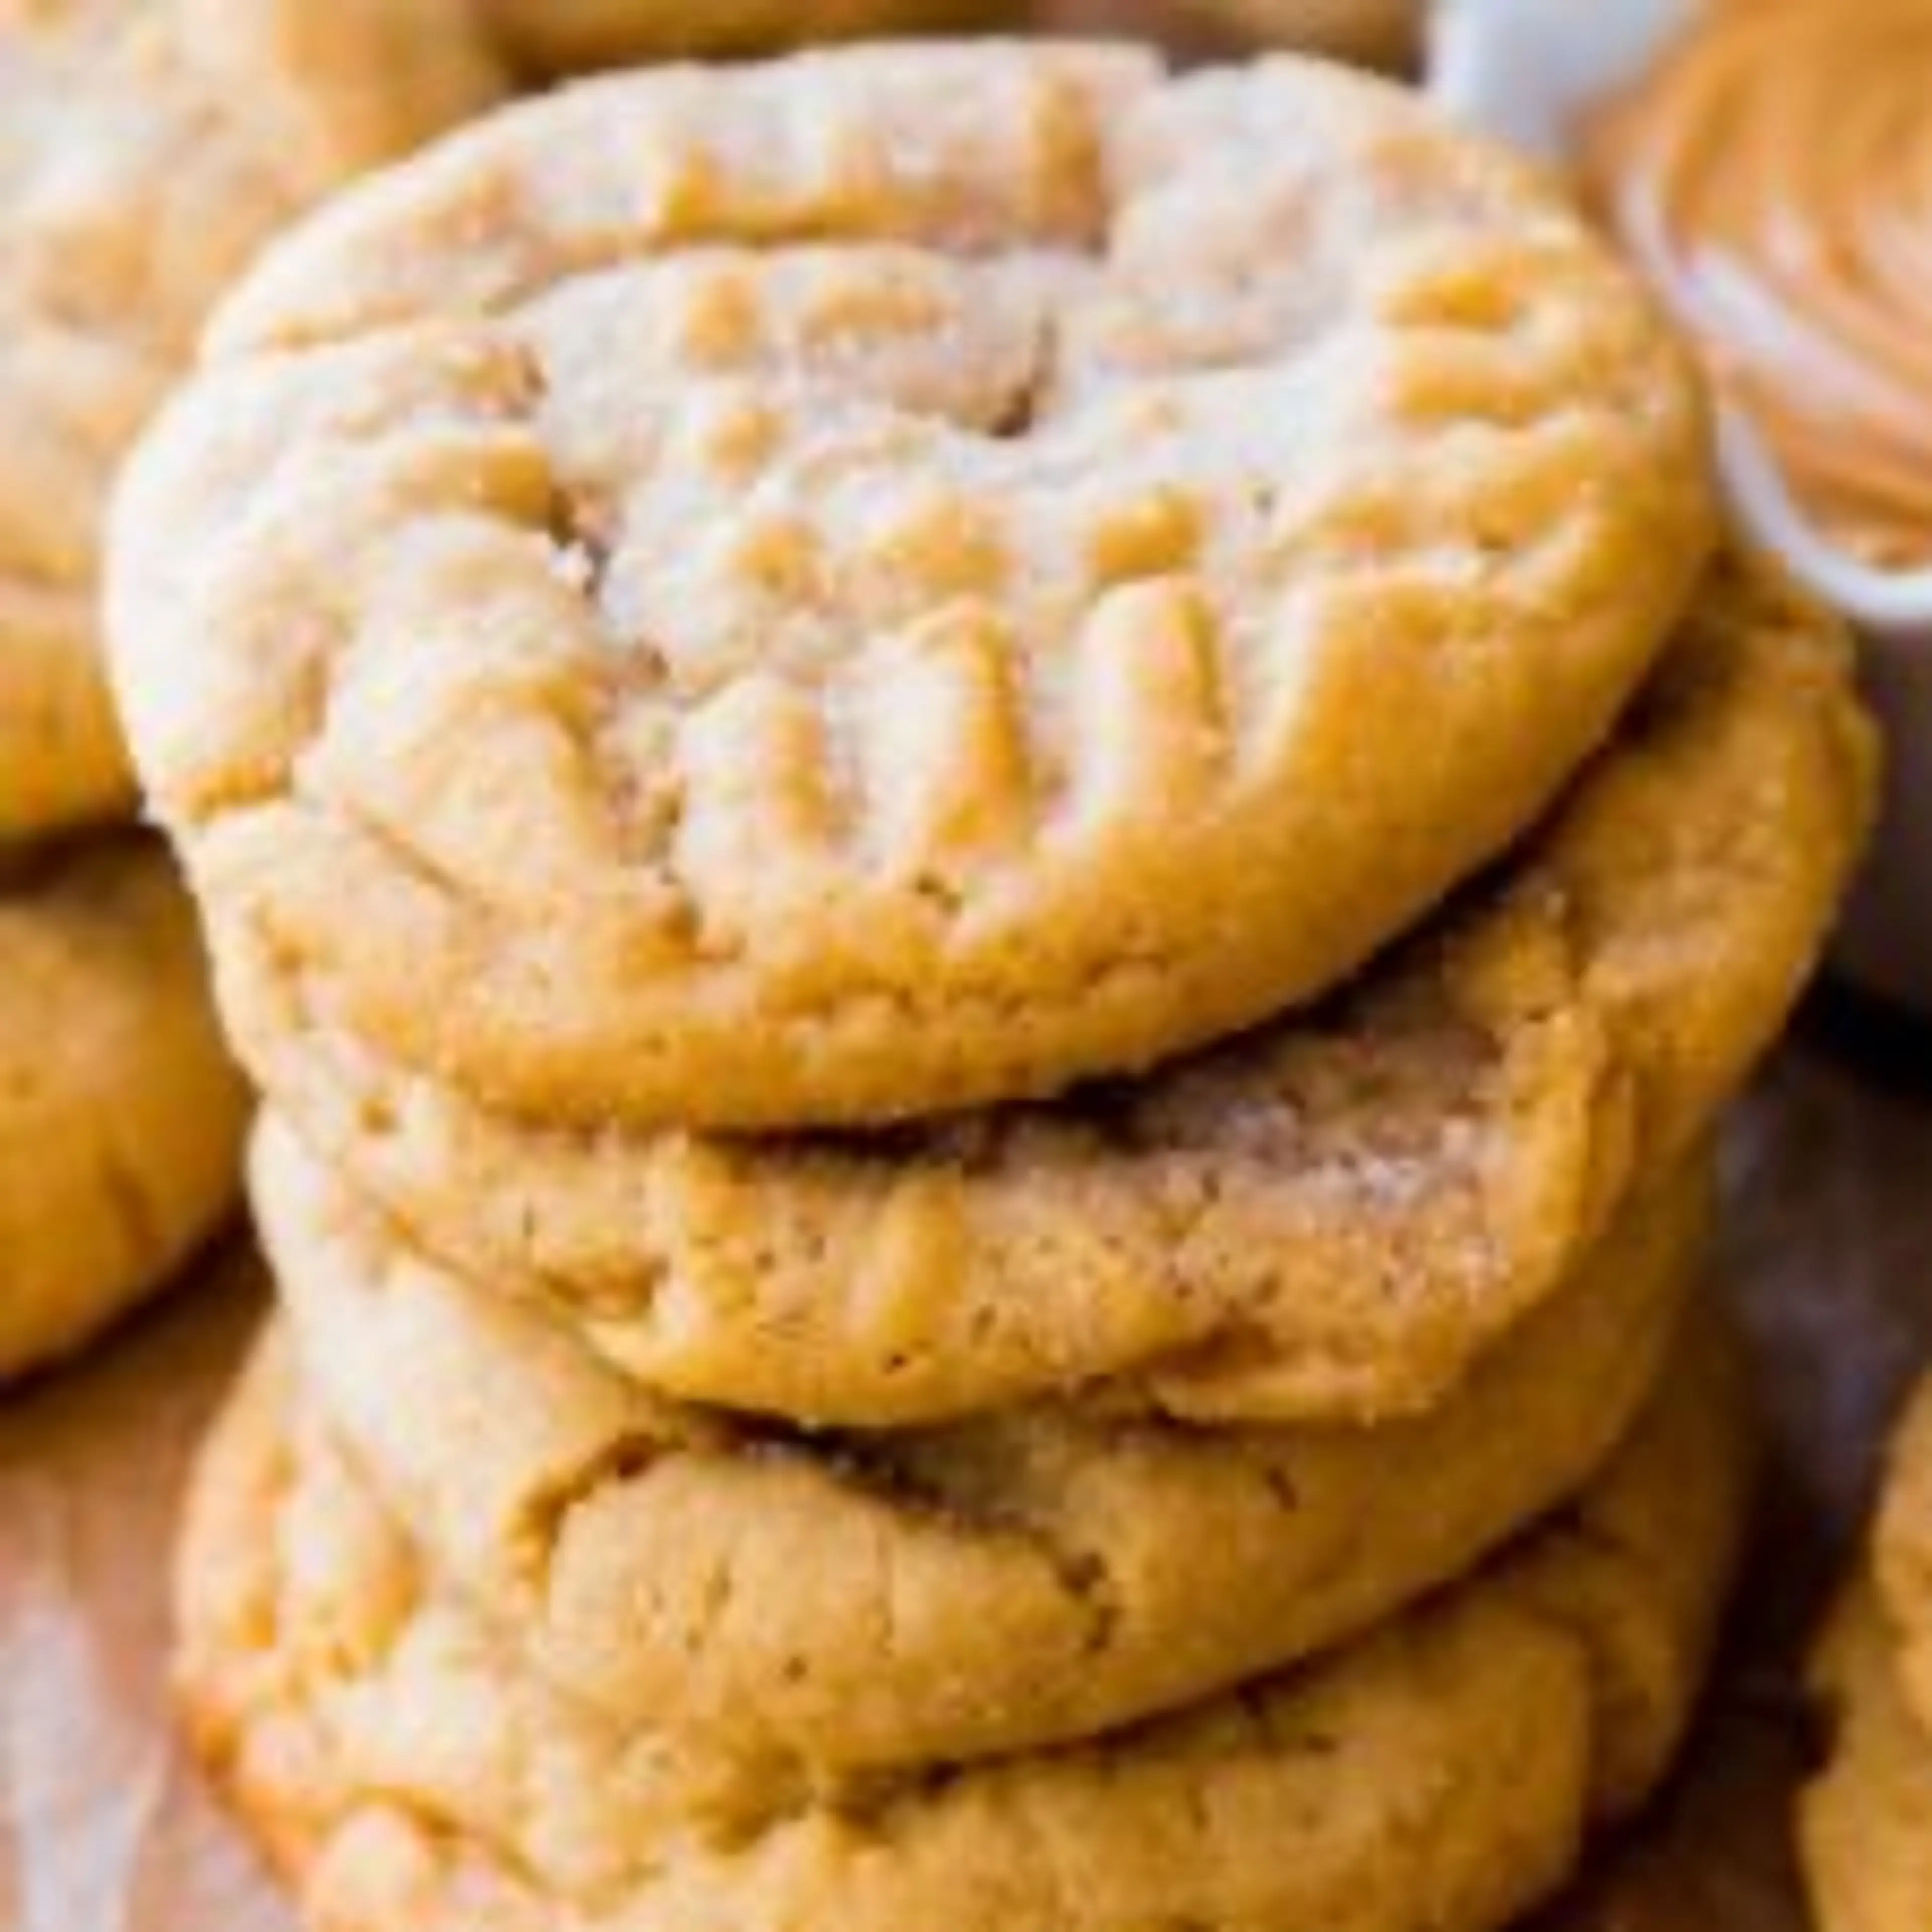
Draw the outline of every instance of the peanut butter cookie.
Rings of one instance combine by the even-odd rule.
[[[182,1561],[182,1699],[200,1750],[316,1924],[332,1931],[776,1932],[836,1924],[842,1932],[1130,1932],[1190,1924],[1226,1932],[1489,1932],[1552,1891],[1572,1868],[1586,1832],[1628,1812],[1668,1760],[1700,1677],[1740,1525],[1746,1457],[1730,1366],[1706,1334],[1682,1354],[1633,1444],[1570,1510],[1505,1560],[1351,1648],[1160,1722],[1072,1748],[891,1778],[834,1804],[805,1792],[748,1810],[710,1788],[702,1762],[550,1690],[466,1612],[428,1592],[409,1543],[264,1361],[208,1452]]]
[[[1683,610],[1710,544],[1702,415],[1678,350],[1624,270],[1548,183],[1385,85],[1289,59],[1176,78],[1126,48],[993,42],[850,50],[752,68],[662,70],[593,82],[500,114],[340,200],[224,306],[207,364],[147,445],[121,500],[110,602],[121,686],[143,772],[218,922],[242,926],[373,1045],[487,1102],[553,1124],[788,1127],[885,1121],[1134,1070],[1320,994],[1520,832],[1606,734]]]
[[[661,1403],[600,1364],[561,1327],[419,1258],[272,1130],[256,1149],[257,1213],[286,1300],[305,1387],[443,1583],[521,1646],[532,1664],[590,1707],[686,1738],[751,1784],[831,1789],[869,1773],[1054,1744],[1158,1714],[1336,1644],[1461,1573],[1583,1484],[1626,1432],[1651,1388],[1705,1255],[1704,1174],[1683,1174],[1656,1187],[1576,1279],[1435,1411],[1390,1426],[1205,1430],[1044,1406],[924,1431],[816,1436]]]

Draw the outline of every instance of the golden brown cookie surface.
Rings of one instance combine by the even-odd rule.
[[[473,1928],[767,1932],[834,1922],[851,1932],[943,1924],[962,1932],[1120,1932],[1151,1924],[1212,1924],[1228,1932],[1488,1932],[1560,1883],[1588,1827],[1628,1810],[1668,1759],[1700,1675],[1742,1515],[1745,1456],[1729,1372],[1702,1343],[1682,1358],[1634,1444],[1574,1509],[1502,1564],[1333,1658],[1124,1736],[947,1774],[885,1781],[862,1802],[835,1811],[805,1798],[757,1817],[719,1813],[700,1772],[646,1731],[609,1724],[548,1691],[461,1614],[425,1595],[408,1543],[297,1409],[271,1362],[240,1399],[206,1461],[182,1561],[183,1699],[202,1753],[319,1924],[342,1932]]]
[[[129,836],[88,850],[40,859],[0,886],[0,1378],[15,1375],[63,1356],[162,1284],[238,1206],[247,1096],[218,1031],[194,914],[165,853],[154,841]]]
[[[1822,1932],[1912,1932],[1932,1921],[1932,1380],[1926,1381],[1909,1400],[1890,1446],[1868,1566],[1848,1587],[1820,1646],[1813,1672],[1828,1740],[1824,1770],[1804,1794],[1801,1810],[1800,1850]]]
[[[8,0],[0,5],[0,845],[130,808],[134,788],[106,687],[94,608],[100,528],[118,464],[172,380],[189,364],[198,326],[214,298],[278,230],[336,184],[477,109],[494,95],[494,78],[460,0]]]
[[[1654,1186],[1576,1277],[1435,1411],[1387,1427],[1206,1430],[1045,1405],[926,1430],[817,1436],[656,1402],[551,1322],[416,1257],[277,1130],[265,1129],[254,1162],[258,1220],[281,1284],[304,1384],[443,1583],[518,1644],[536,1667],[591,1708],[688,1738],[752,1785],[835,1788],[877,1772],[1038,1747],[1150,1717],[1337,1643],[1462,1572],[1582,1484],[1624,1436],[1652,1387],[1704,1259],[1706,1178],[1700,1168]]]
[[[1906,1693],[1898,1639],[1879,1594],[1868,1582],[1856,1588],[1840,1607],[1814,1670],[1832,1738],[1828,1767],[1804,1795],[1800,1819],[1800,1849],[1820,1932],[1918,1932],[1932,1921],[1932,1735]]]
[[[1423,1409],[1579,1266],[1643,1174],[1682,1155],[1775,1034],[1816,956],[1868,821],[1874,762],[1842,630],[1754,565],[1718,570],[1654,688],[1553,817],[1502,870],[1318,1014],[1291,1018],[1138,1082],[887,1136],[778,1141],[533,1130],[403,1071],[320,1012],[314,988],[231,929],[226,1004],[245,1058],[299,1131],[437,1254],[479,1279],[556,1306],[639,1380],[683,1398],[858,1426],[943,1418],[1111,1378],[1151,1406],[1199,1420],[1375,1418]]]
[[[1701,413],[1678,352],[1624,272],[1547,184],[1379,84],[1292,61],[1174,79],[1126,49],[993,44],[850,50],[754,68],[661,72],[585,85],[494,118],[340,203],[225,308],[209,366],[146,448],[118,518],[112,628],[136,752],[210,907],[319,986],[371,1042],[490,1102],[555,1123],[790,1126],[894,1119],[1130,1070],[1322,992],[1522,829],[1606,731],[1688,597],[1711,536]]]
[[[1878,1595],[1891,1631],[1895,1670],[1920,1724],[1932,1730],[1932,1380],[1926,1382],[1907,1404],[1889,1448],[1874,1540],[1873,1566]]]

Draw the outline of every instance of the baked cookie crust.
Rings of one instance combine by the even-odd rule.
[[[1703,1162],[1653,1186],[1576,1278],[1433,1411],[1388,1426],[1203,1430],[1048,1404],[920,1431],[818,1435],[656,1402],[554,1322],[423,1261],[271,1127],[256,1147],[255,1198],[306,1388],[438,1579],[565,1690],[616,1720],[652,1724],[754,1786],[837,1791],[878,1772],[1036,1748],[1141,1720],[1334,1646],[1467,1570],[1581,1486],[1625,1436],[1651,1390],[1706,1258],[1708,1185]]]
[[[226,1015],[244,1056],[296,1130],[434,1254],[472,1277],[554,1309],[627,1373],[680,1398],[858,1427],[925,1422],[1106,1383],[1110,1399],[1197,1420],[1376,1420],[1425,1410],[1580,1266],[1642,1179],[1683,1157],[1778,1032],[1817,955],[1869,824],[1876,763],[1844,628],[1756,562],[1732,558],[1713,571],[1666,661],[1610,745],[1520,850],[1334,1001],[1134,1082],[880,1136],[772,1138],[542,1130],[406,1070],[337,1022],[325,990],[232,920],[221,926]]]
[[[881,1122],[1126,1074],[1318,996],[1521,832],[1600,741],[1669,637],[1710,550],[1712,499],[1696,386],[1644,294],[1550,184],[1383,84],[1292,59],[1175,77],[1127,48],[994,41],[824,52],[769,65],[614,77],[505,111],[340,201],[224,306],[206,365],[148,442],[121,499],[110,601],[121,691],[145,776],[218,922],[242,923],[373,1045],[491,1105],[556,1124],[785,1128]]]
[[[1670,1756],[1702,1672],[1743,1516],[1747,1457],[1732,1369],[1707,1334],[1683,1355],[1633,1444],[1573,1508],[1501,1564],[1334,1657],[1158,1724],[1080,1747],[890,1781],[840,1808],[806,1798],[758,1816],[722,1807],[700,1769],[636,1728],[609,1725],[546,1689],[464,1616],[426,1596],[407,1542],[304,1417],[275,1363],[266,1361],[215,1437],[203,1466],[182,1557],[181,1694],[202,1754],[316,1925],[332,1932],[698,1928],[762,1932],[832,1922],[852,1932],[944,1924],[960,1932],[1120,1932],[1157,1923],[1212,1924],[1232,1932],[1490,1932],[1543,1898],[1570,1873],[1586,1834],[1637,1804]]]

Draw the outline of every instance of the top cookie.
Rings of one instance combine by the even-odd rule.
[[[401,1058],[534,1118],[750,1128],[876,1120],[1057,1089],[1199,1044],[1323,991],[1520,830],[1604,734],[1676,617],[1707,550],[1710,507],[1695,386],[1641,294],[1550,187],[1382,85],[1286,60],[1174,80],[1132,51],[1020,43],[852,50],[759,68],[625,76],[508,111],[343,202],[251,279],[214,328],[210,362],[137,463],[118,516],[111,620],[137,754],[206,898],[339,998],[346,1022]]]
[[[0,882],[0,1382],[68,1358],[176,1274],[238,1208],[249,1094],[220,1038],[194,911],[159,840],[131,836],[88,840],[9,870]]]
[[[99,524],[117,463],[190,351],[205,311],[270,233],[340,182],[482,106],[495,89],[460,0],[0,0],[0,844],[130,807],[133,788],[102,670],[94,611]]]

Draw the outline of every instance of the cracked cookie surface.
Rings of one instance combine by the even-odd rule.
[[[0,1377],[16,1375],[68,1354],[173,1274],[238,1205],[247,1096],[220,1036],[193,910],[159,842],[130,835],[92,849],[38,857],[0,883]]]
[[[108,690],[95,610],[101,525],[118,463],[173,380],[190,362],[198,327],[214,299],[275,231],[340,182],[480,107],[494,96],[492,75],[460,0],[0,0],[0,845],[132,810],[134,788]]]
[[[398,1060],[538,1121],[746,1127],[850,1124],[1059,1091],[1082,1076],[1132,1071],[1321,994],[1522,830],[1604,736],[1678,617],[1711,544],[1711,500],[1696,386],[1636,285],[1550,184],[1382,84],[1288,59],[1175,78],[1128,49],[999,42],[849,50],[746,69],[664,71],[586,84],[494,117],[342,200],[224,306],[206,365],[144,448],[118,514],[110,620],[136,755],[205,900]]]
[[[426,1262],[271,1126],[256,1145],[254,1196],[305,1388],[445,1586],[518,1643],[536,1669],[612,1719],[650,1722],[758,1785],[832,1790],[908,1763],[968,1759],[1077,1738],[1170,1709],[1337,1643],[1462,1572],[1582,1484],[1624,1436],[1650,1389],[1706,1256],[1708,1187],[1703,1166],[1660,1182],[1550,1306],[1427,1415],[1381,1428],[1202,1430],[1048,1405],[924,1430],[814,1436],[655,1401],[552,1322]]]
[[[1747,1457],[1730,1359],[1700,1330],[1628,1448],[1572,1508],[1492,1568],[1352,1647],[1173,1718],[1082,1746],[890,1780],[841,1808],[804,1798],[764,1816],[720,1812],[698,1762],[547,1689],[464,1613],[428,1593],[406,1539],[330,1448],[272,1358],[262,1360],[207,1451],[191,1510],[180,1572],[182,1698],[200,1750],[318,1925],[334,1932],[544,1928],[544,1932],[781,1932],[832,1922],[851,1932],[943,1924],[959,1932],[1126,1932],[1151,1925],[1211,1924],[1225,1932],[1488,1932],[1549,1892],[1571,1870],[1584,1834],[1637,1803],[1669,1758],[1701,1675],[1741,1522]]]
[[[230,922],[221,944],[226,1016],[244,1058],[296,1130],[434,1253],[477,1279],[556,1309],[617,1366],[668,1394],[807,1420],[865,1426],[934,1420],[1109,1381],[1124,1400],[1192,1420],[1376,1419],[1424,1409],[1579,1267],[1643,1176],[1682,1156],[1776,1034],[1816,956],[1869,821],[1874,762],[1843,628],[1756,564],[1732,559],[1714,568],[1664,665],[1609,747],[1520,851],[1335,1001],[1134,1082],[887,1134],[771,1139],[537,1130],[402,1068],[333,1020],[322,996]]]

